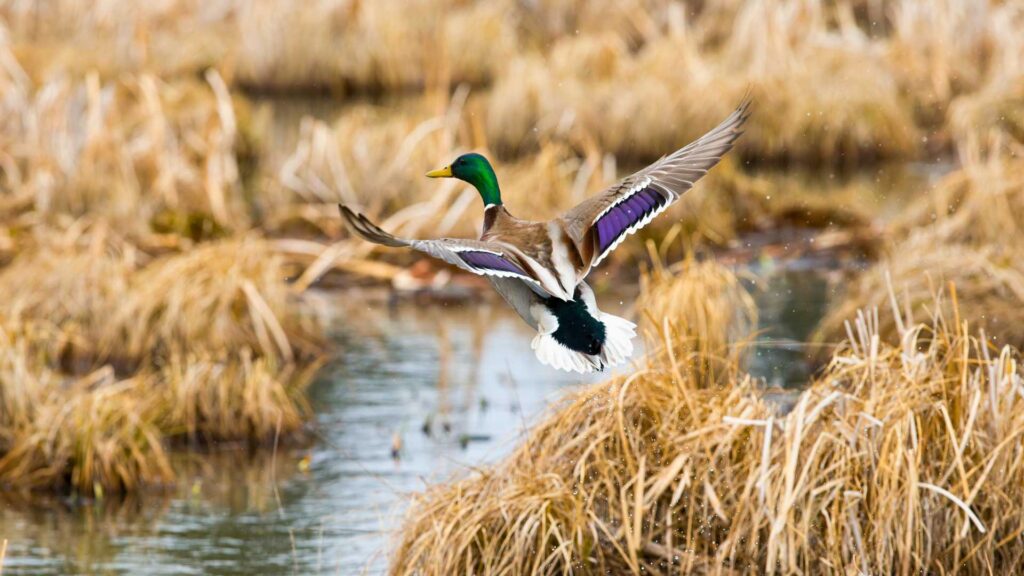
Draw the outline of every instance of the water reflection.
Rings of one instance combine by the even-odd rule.
[[[759,310],[758,335],[749,359],[748,370],[771,387],[797,388],[805,385],[814,370],[815,350],[808,344],[811,334],[828,309],[829,304],[836,295],[839,269],[829,270],[828,266],[836,267],[837,263],[827,263],[820,267],[807,268],[797,261],[777,269],[760,263],[754,267],[755,276],[745,280],[745,284],[754,295]]]

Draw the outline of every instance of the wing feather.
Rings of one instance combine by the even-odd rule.
[[[534,288],[546,294],[539,281],[529,274],[517,255],[507,246],[501,243],[466,239],[456,239],[446,238],[429,240],[405,239],[397,237],[385,231],[361,214],[355,212],[346,206],[339,204],[339,208],[344,219],[355,233],[368,241],[391,247],[408,247],[424,253],[475,274],[488,276],[517,278],[526,281]]]
[[[695,141],[622,180],[614,186],[574,207],[561,217],[568,232],[580,248],[590,247],[583,252],[592,254],[590,266],[596,266],[629,235],[640,229],[674,202],[723,157],[742,133],[741,127],[750,114],[750,98],[746,99],[721,123]]]

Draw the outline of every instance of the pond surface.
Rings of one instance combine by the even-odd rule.
[[[408,302],[390,306],[378,298],[363,305],[361,296],[343,293],[322,294],[339,353],[310,391],[316,414],[317,441],[310,448],[248,453],[244,449],[178,457],[179,482],[173,492],[81,504],[60,499],[0,500],[0,538],[9,539],[3,574],[378,574],[387,568],[386,550],[410,493],[506,455],[525,431],[567,389],[607,377],[570,375],[540,366],[529,347],[531,331],[501,304],[424,305]],[[761,310],[762,344],[754,350],[751,369],[770,383],[785,385],[805,380],[808,368],[804,349],[794,344],[805,339],[833,293],[823,272],[797,267],[779,268],[750,281]],[[613,313],[624,313],[618,299],[604,294],[601,307]],[[341,300],[360,297],[360,306]]]

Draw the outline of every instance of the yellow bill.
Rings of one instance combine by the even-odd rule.
[[[451,177],[453,176],[450,165],[445,167],[428,172],[426,174],[427,177],[434,178]]]

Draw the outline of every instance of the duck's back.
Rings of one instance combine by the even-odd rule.
[[[533,261],[528,263],[528,268],[541,268],[529,272],[544,283],[541,277],[550,274],[563,288],[567,294],[572,294],[575,288],[583,279],[586,273],[582,258],[577,247],[559,220],[536,222],[515,218],[502,206],[491,206],[486,209],[483,232],[480,240],[499,242],[513,247]]]

